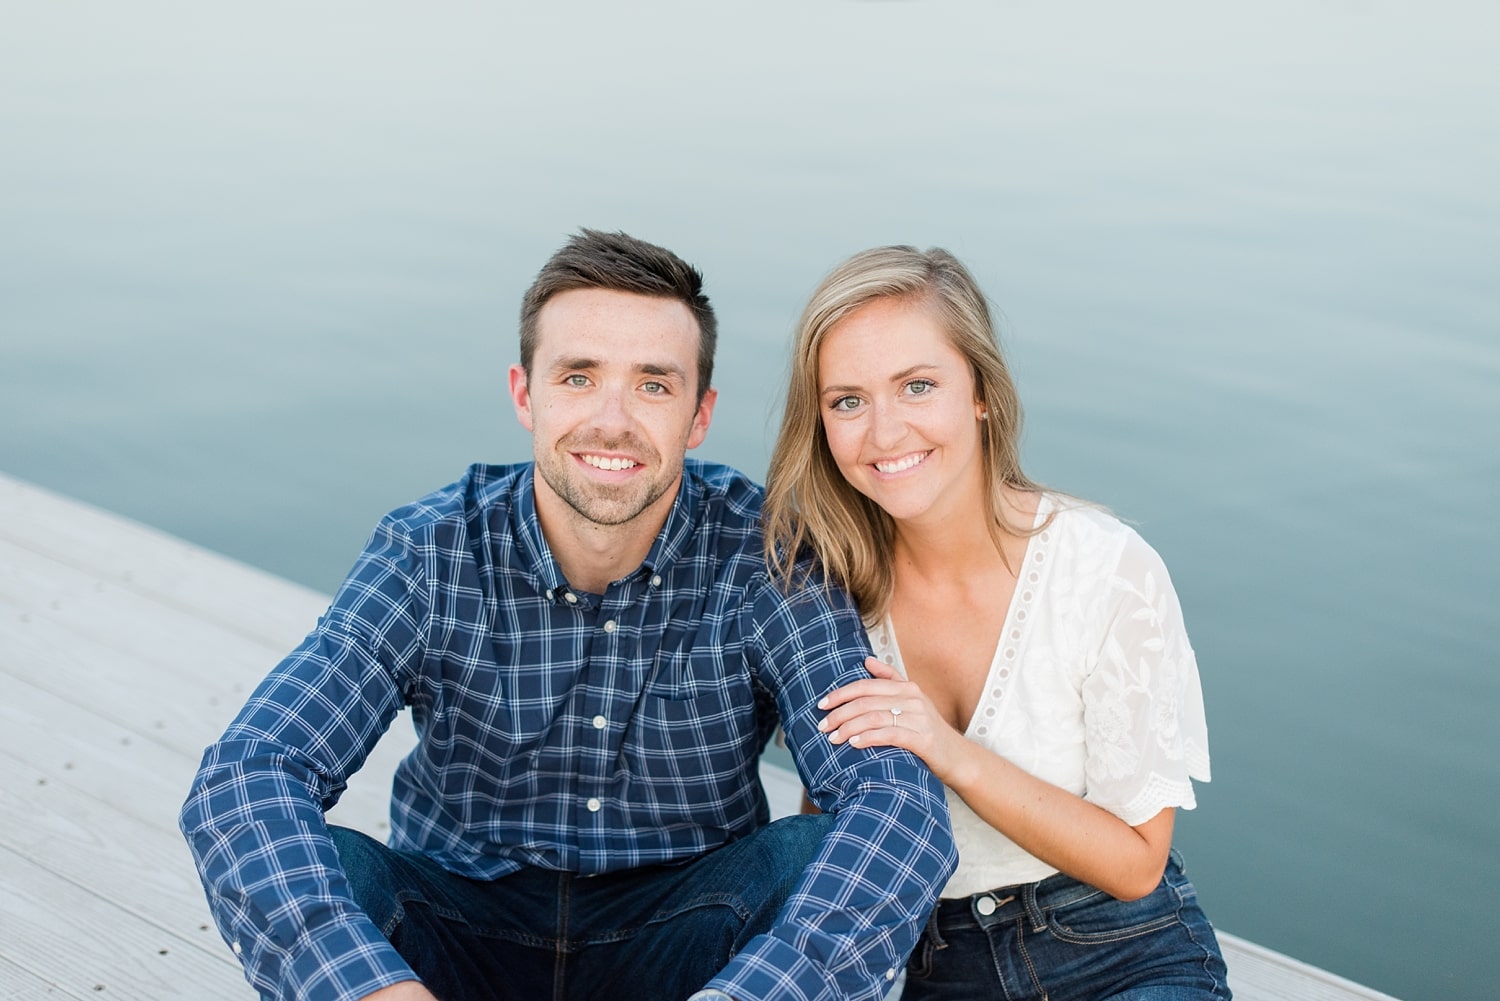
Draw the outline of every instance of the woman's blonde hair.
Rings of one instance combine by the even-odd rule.
[[[909,246],[887,246],[859,252],[831,271],[812,295],[796,331],[786,405],[770,464],[764,510],[766,556],[773,576],[791,588],[797,557],[812,553],[828,577],[851,593],[867,623],[880,620],[888,608],[894,580],[894,522],[887,513],[845,481],[830,452],[821,417],[818,359],[823,340],[836,324],[858,308],[878,299],[899,298],[931,310],[949,337],[950,343],[969,363],[977,400],[988,416],[980,425],[982,467],[990,488],[984,496],[988,528],[999,550],[1005,536],[1030,536],[1033,527],[1012,525],[1004,513],[1005,489],[1040,490],[1021,470],[1018,452],[1023,408],[995,334],[989,306],[972,275],[953,255],[937,247],[923,252]]]

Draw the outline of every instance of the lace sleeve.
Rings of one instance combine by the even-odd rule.
[[[1175,592],[1160,556],[1131,531],[1115,574],[1107,583],[1111,613],[1095,667],[1082,687],[1087,744],[1085,798],[1136,826],[1168,807],[1191,809],[1196,805],[1191,779],[1210,780],[1206,726],[1199,675]]]

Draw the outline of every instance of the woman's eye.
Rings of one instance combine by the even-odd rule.
[[[918,396],[927,394],[936,386],[932,381],[924,379],[918,379],[907,383],[905,389],[909,395]]]
[[[834,400],[830,406],[831,410],[843,412],[850,412],[857,409],[860,405],[859,398],[852,396],[846,396]]]

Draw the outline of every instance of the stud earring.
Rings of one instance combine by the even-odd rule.
[[[988,421],[989,416],[987,411],[982,411],[979,416],[979,421]]]

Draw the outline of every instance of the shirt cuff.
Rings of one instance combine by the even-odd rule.
[[[709,996],[720,1000],[727,997],[740,1001],[765,1001],[772,998],[790,1001],[831,1001],[835,999],[867,997],[871,993],[866,984],[837,983],[821,965],[813,962],[800,950],[774,935],[762,935],[754,939],[745,950],[734,956],[726,966],[704,989],[716,993]]]
[[[386,938],[367,920],[322,928],[298,943],[296,954],[285,964],[284,971],[289,988],[288,997],[325,999],[329,1001],[356,1001],[379,989],[400,982],[419,979]]]

